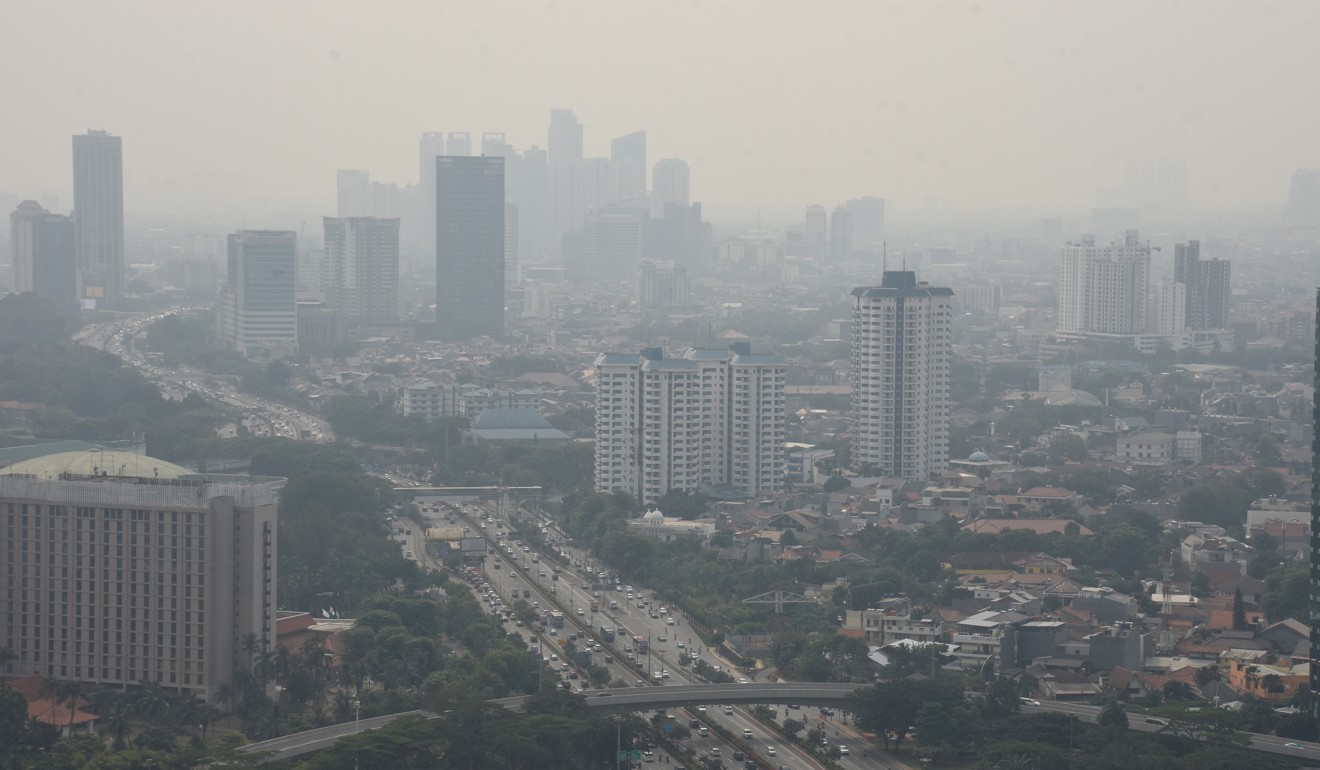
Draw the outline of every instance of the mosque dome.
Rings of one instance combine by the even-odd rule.
[[[665,518],[662,512],[658,509],[653,509],[644,514],[643,519],[647,524],[663,524]]]
[[[968,462],[987,462],[991,460],[985,452],[979,450],[972,453],[968,458]]]

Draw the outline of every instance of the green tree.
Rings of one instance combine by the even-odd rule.
[[[1098,724],[1108,727],[1127,728],[1129,723],[1129,719],[1125,709],[1120,701],[1114,699],[1108,701],[1103,708],[1098,718]]]

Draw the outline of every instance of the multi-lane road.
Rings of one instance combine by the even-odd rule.
[[[241,423],[252,435],[279,437],[317,442],[333,442],[335,437],[327,421],[289,406],[238,391],[229,383],[210,377],[205,373],[187,368],[171,369],[150,360],[135,347],[135,340],[149,325],[168,316],[195,309],[175,307],[153,313],[133,316],[81,328],[73,337],[76,342],[114,354],[126,364],[134,367],[158,387],[167,398],[179,400],[191,393],[222,406],[235,415],[236,422],[222,428],[223,435],[231,437],[237,434],[237,424]]]
[[[678,687],[702,682],[680,658],[696,650],[698,659],[727,669],[727,664],[715,657],[670,608],[661,606],[647,589],[623,584],[593,568],[589,554],[565,546],[563,535],[548,524],[541,534],[565,560],[559,563],[536,551],[526,539],[513,540],[512,530],[543,525],[499,518],[493,505],[467,505],[460,508],[465,526],[486,536],[498,554],[487,557],[485,576],[505,595],[527,591],[542,610],[555,605],[563,610],[567,626],[540,649],[552,649],[563,634],[585,632],[603,649],[592,657],[598,664],[606,654],[614,659],[607,663],[613,683]],[[820,763],[799,745],[787,743],[744,709],[712,697],[712,702],[684,710],[670,709],[677,720],[698,723],[690,741],[698,755],[718,757],[730,765],[738,755],[748,753],[765,766],[798,770],[821,767]],[[861,744],[856,736],[833,737],[837,726],[830,722],[830,741],[851,749],[839,762],[844,768],[898,768],[903,766],[877,757],[875,747]],[[718,724],[734,737],[731,744],[712,729],[704,737],[698,728]],[[751,686],[738,671],[729,672],[735,679],[725,692]],[[614,629],[617,637],[611,645],[598,638],[601,627]],[[792,715],[811,723],[816,709],[797,709]],[[648,640],[649,652],[639,654],[636,636]],[[597,696],[584,692],[594,705]],[[619,628],[626,628],[627,636],[618,635]]]

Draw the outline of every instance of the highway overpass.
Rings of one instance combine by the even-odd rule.
[[[793,704],[816,706],[844,707],[849,694],[868,685],[856,684],[806,683],[782,683],[712,684],[604,689],[583,693],[588,708],[602,713],[659,710],[688,705],[711,704]],[[339,739],[356,731],[354,722],[346,723],[310,730],[240,747],[240,751],[256,754],[267,754],[266,761],[287,759],[330,747]],[[439,717],[435,714],[422,711],[411,711],[361,720],[359,728],[364,731],[379,728],[401,717],[420,715],[430,719]],[[493,705],[520,713],[529,695],[489,701]]]
[[[780,683],[708,684],[606,689],[585,692],[587,707],[593,710],[609,712],[659,710],[690,705],[717,704],[743,705],[748,704],[792,704],[812,706],[845,707],[849,694],[868,685],[806,682]],[[514,711],[520,711],[529,695],[492,700],[492,703]]]

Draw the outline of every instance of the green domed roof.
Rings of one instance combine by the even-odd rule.
[[[27,474],[42,479],[54,479],[65,473],[88,476],[97,475],[169,479],[175,479],[194,473],[185,468],[159,459],[127,452],[111,451],[84,451],[59,453],[37,457],[14,464],[0,473]]]

